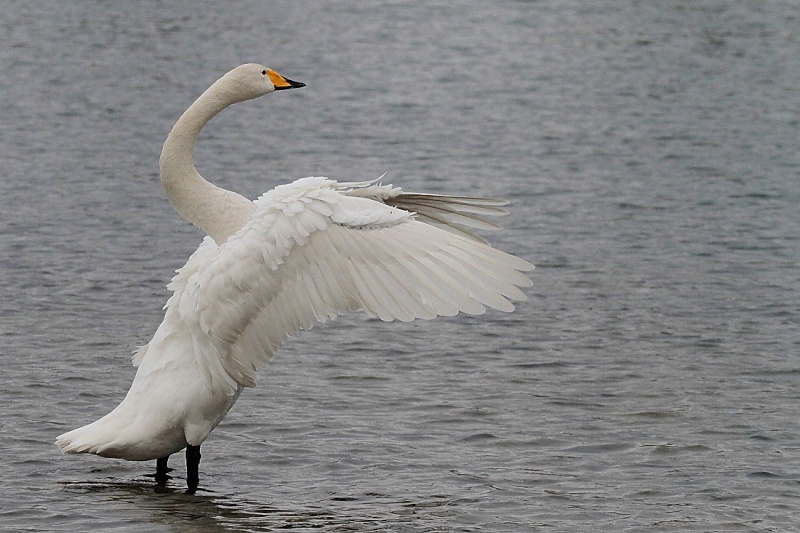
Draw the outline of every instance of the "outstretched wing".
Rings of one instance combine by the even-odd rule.
[[[333,181],[322,178],[307,178],[274,189],[256,201],[258,210],[249,223],[194,271],[187,274],[170,302],[194,336],[199,357],[214,358],[208,368],[222,368],[227,375],[216,378],[246,386],[254,386],[256,370],[267,361],[287,337],[347,311],[363,310],[367,315],[384,321],[426,319],[463,312],[480,315],[488,307],[510,312],[514,308],[510,301],[526,299],[519,288],[531,285],[530,279],[520,272],[534,268],[529,263],[470,238],[426,224],[407,211],[374,200],[362,194],[349,194]]]

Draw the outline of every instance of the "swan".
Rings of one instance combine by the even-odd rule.
[[[245,387],[254,387],[257,372],[288,337],[352,310],[386,321],[482,313],[489,307],[510,313],[514,302],[527,299],[520,288],[533,285],[526,273],[534,268],[531,263],[493,248],[470,230],[500,228],[484,217],[505,214],[505,201],[474,197],[411,193],[376,180],[345,183],[322,177],[307,177],[277,187],[255,201],[207,182],[193,164],[193,146],[203,126],[226,107],[274,92],[305,87],[260,64],[244,64],[230,71],[209,87],[178,119],[165,141],[159,162],[161,181],[168,200],[178,213],[207,234],[200,245],[170,282],[164,318],[150,342],[138,349],[132,358],[137,371],[127,395],[117,407],[99,420],[59,436],[55,442],[64,454],[85,453],[134,461],[155,460],[157,484],[166,484],[169,455],[186,449],[187,493],[195,493],[199,484],[200,446],[229,411]]]

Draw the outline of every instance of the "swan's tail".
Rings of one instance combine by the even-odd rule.
[[[110,458],[116,458],[135,461],[156,459],[167,456],[184,448],[187,444],[182,424],[175,424],[173,416],[163,410],[156,412],[151,405],[133,402],[129,394],[123,402],[107,415],[92,423],[65,433],[57,437],[56,444],[64,454],[88,453]],[[134,394],[134,400],[139,397]]]
[[[148,435],[143,435],[138,424],[139,418],[125,400],[105,416],[94,422],[63,434],[57,437],[56,443],[63,453],[69,454],[88,453],[110,458],[120,458],[130,460],[142,460],[160,457],[160,455],[153,455],[153,451],[142,445],[149,442]]]
[[[63,434],[57,437],[56,443],[63,453],[70,454],[87,453],[95,454],[106,457],[120,457],[114,453],[115,441],[119,435],[121,428],[115,427],[113,423],[109,423],[108,415],[92,423]]]

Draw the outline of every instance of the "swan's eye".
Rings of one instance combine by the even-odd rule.
[[[267,75],[267,70],[263,70],[262,73],[262,75]]]

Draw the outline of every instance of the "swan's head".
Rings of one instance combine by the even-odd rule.
[[[227,73],[218,81],[230,95],[233,101],[243,101],[259,97],[274,91],[288,89],[304,87],[304,83],[294,81],[284,77],[273,70],[262,65],[252,63],[239,66]]]

